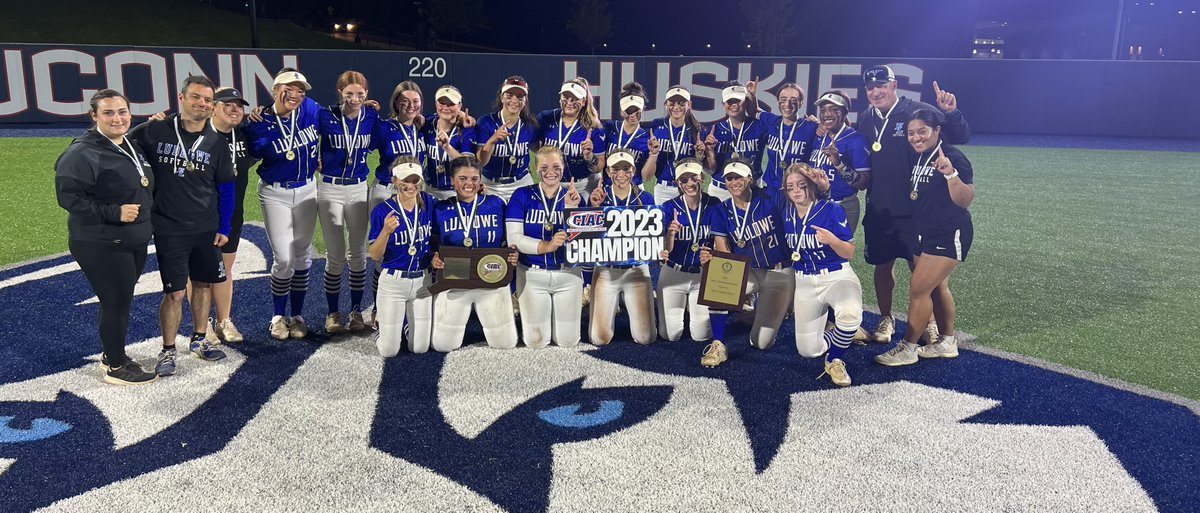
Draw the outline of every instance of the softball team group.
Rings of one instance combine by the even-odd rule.
[[[395,87],[386,106],[371,100],[365,76],[350,70],[337,77],[338,105],[323,107],[306,96],[312,85],[300,71],[286,67],[274,77],[272,105],[249,112],[239,92],[190,77],[180,92],[181,112],[130,131],[128,100],[113,90],[101,90],[90,103],[95,128],[72,143],[56,165],[59,204],[69,212],[70,247],[101,302],[100,325],[106,382],[138,385],[175,372],[175,346],[165,344],[154,372],[144,371],[123,353],[130,304],[152,231],[161,269],[174,269],[160,313],[164,334],[178,330],[182,281],[189,277],[194,330],[190,352],[208,361],[225,356],[215,345],[242,339],[230,316],[232,288],[225,278],[233,266],[249,166],[260,160],[258,195],[272,252],[270,337],[281,340],[309,335],[302,315],[311,265],[311,246],[318,217],[327,249],[324,282],[327,334],[376,330],[380,355],[459,349],[473,309],[490,347],[576,346],[582,337],[582,314],[589,313],[588,341],[599,346],[613,341],[616,315],[624,309],[634,342],[690,338],[710,342],[700,355],[701,365],[715,367],[746,345],[726,343],[726,324],[742,311],[713,311],[699,302],[701,270],[718,250],[748,259],[749,347],[768,349],[791,310],[798,353],[810,358],[824,356],[824,373],[838,386],[852,383],[842,356],[855,339],[890,343],[895,331],[891,313],[894,260],[907,260],[912,268],[907,330],[896,346],[875,358],[882,365],[907,365],[926,357],[957,357],[949,276],[971,245],[972,170],[968,159],[950,144],[967,142],[969,130],[953,95],[936,87],[937,107],[898,97],[892,69],[877,65],[863,74],[868,107],[851,127],[849,95],[828,91],[816,99],[817,117],[804,117],[804,90],[788,83],[773,91],[779,103],[773,114],[759,108],[756,82],[727,84],[720,94],[726,117],[706,127],[694,117],[689,89],[672,86],[663,98],[664,118],[650,121],[641,117],[651,100],[638,83],[625,84],[619,96],[620,119],[601,123],[586,79],[575,78],[559,85],[559,107],[533,116],[527,105],[531,87],[518,75],[502,81],[490,114],[471,117],[459,90],[449,84],[435,90],[431,112],[418,85],[406,80]],[[658,264],[566,266],[564,210],[576,206],[661,205],[669,225]],[[445,267],[439,251],[447,247],[502,249],[516,272],[515,287],[429,291],[436,271]],[[851,264],[860,209],[882,317],[873,334],[862,331],[862,289]],[[372,175],[366,157],[378,150],[381,162]],[[207,323],[210,296],[215,299],[217,315]],[[195,219],[182,234],[180,215]],[[155,127],[174,120],[174,134]],[[375,298],[364,298],[369,275]],[[340,292],[349,281],[348,310]],[[856,194],[866,189],[865,209]]]

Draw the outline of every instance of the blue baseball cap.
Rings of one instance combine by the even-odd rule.
[[[889,66],[883,65],[878,65],[870,68],[863,74],[864,84],[868,85],[892,82],[896,81],[895,75],[893,71]]]

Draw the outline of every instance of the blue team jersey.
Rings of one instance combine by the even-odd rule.
[[[270,183],[303,182],[312,178],[318,166],[318,155],[320,143],[320,135],[318,131],[318,112],[322,110],[316,102],[306,97],[298,108],[286,118],[281,118],[275,114],[274,109],[269,107],[262,114],[262,121],[249,123],[245,130],[249,143],[251,156],[263,160],[257,170],[262,181]],[[292,152],[294,159],[287,159],[288,151]]]
[[[555,198],[545,196],[538,183],[516,189],[506,208],[506,221],[523,223],[523,234],[538,240],[549,240],[554,233],[563,230],[565,199],[568,186],[560,186]],[[540,255],[519,254],[519,263],[528,266],[536,266],[548,269],[557,269],[566,263],[564,247],[554,252]],[[547,230],[545,226],[547,222],[553,225],[551,230]],[[547,216],[547,206],[550,212]]]
[[[426,182],[437,189],[448,191],[453,189],[449,165],[449,155],[442,146],[437,143],[437,124],[436,121],[424,124],[420,132],[422,143],[427,150],[429,158],[424,161],[424,177]],[[461,153],[473,152],[474,128],[463,128],[459,126],[455,126],[447,133],[452,147]]]
[[[411,155],[423,164],[426,160],[427,149],[416,125],[406,125],[393,119],[387,119],[378,121],[374,137],[380,152],[379,164],[376,169],[376,178],[380,184],[390,184],[392,175],[390,166],[399,155]]]
[[[561,118],[561,108],[541,112],[537,118],[539,126],[538,139],[542,145],[550,145],[559,147],[562,151],[564,158],[564,176],[568,176],[577,180],[586,180],[592,173],[592,166],[584,160],[581,145],[588,136],[588,129],[582,125],[582,120],[577,118],[574,123],[568,126],[563,124]],[[598,156],[604,154],[606,147],[606,134],[603,128],[591,129],[591,138],[593,145],[593,154]]]
[[[699,252],[691,249],[693,244],[703,247],[713,248],[713,236],[727,236],[724,230],[725,209],[717,198],[702,193],[697,209],[688,209],[682,195],[663,204],[664,218],[668,224],[672,219],[677,219],[682,227],[681,231],[675,235],[674,244],[667,261],[686,267],[700,267]]]
[[[755,181],[762,176],[761,165],[761,159],[768,125],[751,118],[746,118],[740,128],[735,128],[728,119],[717,121],[710,129],[718,143],[714,151],[716,170],[722,170],[735,153],[749,162]],[[720,184],[724,183],[723,173],[713,173],[712,180]]]
[[[618,198],[615,193],[611,185],[603,185],[605,195],[605,199],[601,202],[600,206],[640,206],[655,205],[653,195],[635,186],[631,187],[630,194],[623,198]]]
[[[766,165],[762,178],[768,190],[778,190],[783,188],[782,177],[788,166],[793,163],[808,161],[818,124],[802,119],[791,125],[786,124],[783,117],[772,113],[760,112],[758,116],[759,123],[764,124],[767,130],[765,147]]]
[[[366,162],[367,156],[373,149],[373,135],[379,114],[372,108],[362,107],[358,116],[353,119],[345,119],[338,105],[319,110],[319,131],[321,135],[321,171],[324,176],[329,177],[366,179],[370,173]]]
[[[865,170],[870,170],[870,157],[867,149],[865,136],[848,126],[840,134],[834,133],[813,139],[813,150],[810,155],[809,163],[812,168],[823,170],[826,174],[830,183],[830,195],[836,202],[855,194],[855,190],[841,176],[826,156],[821,150],[832,143],[838,150],[841,162],[850,169]]]
[[[531,144],[536,140],[536,127],[531,126],[526,122],[521,120],[508,128],[510,134],[508,139],[495,143],[489,160],[482,171],[482,175],[491,180],[509,183],[522,179],[529,174]],[[478,120],[474,129],[473,148],[477,155],[499,127],[505,125],[500,113],[493,113]]]
[[[397,202],[395,197],[390,198],[376,206],[371,213],[368,240],[373,241],[380,236],[387,216],[394,212],[399,222],[399,226],[390,236],[381,264],[382,268],[411,272],[427,270],[431,259],[430,244],[431,240],[434,199],[431,195],[421,192],[414,212],[403,210]],[[416,255],[409,255],[409,247],[415,247],[417,251]]]
[[[722,232],[726,233],[733,253],[750,258],[752,268],[770,268],[790,258],[784,239],[778,199],[780,195],[769,191],[755,190],[745,210],[737,208],[732,198],[721,203],[724,209]],[[744,242],[744,247],[737,244],[739,240]]]
[[[604,153],[608,154],[617,149],[624,149],[633,155],[635,160],[633,174],[633,183],[640,186],[643,182],[641,171],[648,158],[648,150],[649,132],[640,126],[635,129],[634,133],[630,134],[623,129],[623,122],[619,120],[604,121],[604,128],[607,147]],[[610,186],[612,182],[607,173],[603,173],[603,183]]]
[[[793,204],[780,205],[784,209],[783,220],[784,224],[783,228],[788,247],[791,251],[800,256],[799,260],[793,259],[792,269],[807,274],[816,274],[823,270],[835,270],[841,267],[847,260],[839,256],[829,245],[822,244],[816,240],[816,231],[812,226],[819,226],[831,232],[839,239],[845,241],[853,241],[853,235],[849,229],[845,212],[842,207],[833,201],[826,199],[822,199],[813,204],[807,214],[797,211]]]
[[[469,235],[472,240],[472,247],[495,248],[503,247],[505,243],[504,218],[505,212],[505,203],[500,197],[489,195],[480,195],[471,202],[462,202],[456,197],[440,201],[434,206],[434,234],[439,240],[439,245],[465,247],[464,240]],[[473,210],[475,215],[473,222],[471,219]]]
[[[660,142],[660,152],[656,160],[656,183],[672,187],[676,186],[675,179],[674,162],[685,157],[696,157],[693,134],[691,130],[686,124],[681,127],[671,126],[668,118],[661,118],[653,123],[650,130],[653,135]],[[702,140],[706,137],[707,133],[702,130],[698,136]]]

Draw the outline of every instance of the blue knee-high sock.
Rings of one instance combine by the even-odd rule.
[[[828,350],[826,354],[826,361],[831,361],[834,359],[843,359],[844,354],[850,345],[854,336],[855,330],[846,331],[839,328],[834,328],[836,329],[824,332],[824,339],[828,346]]]
[[[328,313],[335,313],[339,311],[341,280],[341,274],[332,274],[326,271],[324,275],[324,289],[327,301]]]
[[[364,296],[366,281],[366,270],[356,271],[351,268],[349,277],[350,285],[351,307],[351,311],[361,311],[362,300]]]
[[[296,270],[291,281],[290,296],[292,316],[301,316],[308,283],[309,272],[308,268],[303,270]]]
[[[730,314],[725,312],[717,312],[715,311],[710,313],[710,322],[714,340],[724,342],[724,339],[727,322]]]
[[[285,315],[288,298],[289,285],[289,281],[271,276],[271,288],[274,311],[274,315],[281,316]]]

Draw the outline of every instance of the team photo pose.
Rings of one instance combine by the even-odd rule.
[[[656,286],[656,304],[659,336],[669,341],[679,341],[684,333],[686,313],[690,337],[696,341],[706,341],[712,338],[709,307],[698,303],[699,298],[701,266],[700,257],[702,248],[714,248],[714,230],[724,230],[722,201],[702,192],[703,167],[695,158],[687,157],[676,162],[674,180],[680,192],[678,196],[664,204],[664,219],[671,219],[663,250],[659,255],[663,263]]]
[[[933,110],[920,109],[913,113],[906,125],[907,140],[918,157],[910,175],[909,193],[916,230],[916,248],[909,295],[908,326],[903,340],[892,349],[876,357],[878,363],[893,366],[913,364],[920,358],[952,358],[958,355],[957,344],[954,334],[955,304],[949,288],[948,278],[957,265],[965,260],[973,239],[973,226],[968,208],[973,199],[973,170],[970,162],[962,152],[944,140],[942,121]],[[942,335],[939,339],[917,348],[922,328],[930,322],[931,314],[935,319]]]
[[[497,196],[490,194],[481,194],[481,163],[469,153],[451,161],[451,172],[456,194],[455,198],[439,201],[434,207],[433,221],[436,247],[493,248],[509,247],[505,239],[505,202]],[[492,347],[509,349],[516,346],[518,341],[511,296],[508,287],[472,289],[452,289],[439,292],[434,299],[435,320],[432,335],[432,347],[438,352],[447,352],[461,347],[470,315],[473,308],[482,327],[487,344]],[[430,263],[435,270],[444,269],[444,263],[436,251]],[[508,255],[509,265],[517,265],[517,252],[514,248]]]
[[[538,144],[542,146],[552,145],[558,148],[563,156],[566,175],[580,194],[586,194],[596,187],[600,180],[599,175],[605,168],[604,153],[606,146],[605,135],[586,80],[581,78],[575,78],[562,84],[559,95],[560,108],[544,111],[537,116],[539,128]]]
[[[328,312],[323,325],[327,333],[334,334],[346,331],[357,332],[369,329],[362,315],[362,304],[367,276],[366,245],[369,217],[370,172],[366,160],[369,153],[374,150],[372,136],[379,121],[376,110],[365,105],[369,96],[369,84],[361,73],[347,70],[338,77],[336,85],[340,104],[320,110],[318,127],[321,135],[321,179],[317,186],[318,215],[326,248],[324,283]],[[340,296],[343,282],[342,274],[349,266],[350,305],[348,318],[341,315]]]
[[[529,88],[524,78],[514,75],[506,79],[501,85],[494,107],[497,111],[480,119],[475,129],[475,146],[478,157],[483,166],[483,183],[487,188],[489,195],[495,195],[507,202],[515,190],[533,183],[532,177],[529,173],[531,146],[537,138],[538,124],[528,108]]]
[[[906,139],[905,123],[916,110],[927,109],[942,121],[942,137],[950,144],[968,143],[970,131],[962,112],[957,107],[956,97],[933,83],[937,107],[898,96],[895,75],[889,66],[875,66],[864,72],[864,88],[870,107],[858,116],[857,128],[870,142],[872,175],[867,190],[863,221],[864,237],[864,260],[874,266],[873,281],[881,318],[872,335],[874,342],[889,343],[894,333],[894,321],[892,316],[893,294],[895,286],[894,264],[897,259],[907,260],[912,266],[912,257],[916,252],[916,229],[913,219],[910,179],[912,166],[917,156]],[[938,325],[932,322],[924,328],[926,343],[933,344],[938,340]],[[935,294],[933,299],[936,303],[942,300]]]
[[[244,121],[248,104],[236,88],[223,87],[216,90],[214,99],[215,105],[211,120],[213,129],[227,141],[231,155],[234,159],[234,198],[228,241],[220,247],[222,260],[228,279],[212,285],[212,298],[216,315],[212,326],[213,332],[220,342],[239,343],[245,339],[232,320],[233,282],[232,278],[244,222],[244,202],[250,169],[258,160],[249,155]]]
[[[160,304],[159,319],[163,343],[155,371],[161,377],[175,374],[177,365],[175,340],[181,324],[183,304],[190,278],[192,291],[190,304],[193,328],[188,350],[200,359],[214,361],[226,357],[225,353],[212,347],[206,338],[211,299],[212,284],[227,281],[227,275],[219,248],[228,242],[234,197],[234,163],[227,141],[212,128],[210,120],[215,92],[212,82],[204,76],[194,75],[185,79],[178,97],[181,112],[161,120],[149,120],[126,134],[149,158],[156,180],[153,216],[155,246],[164,295]]]
[[[455,195],[449,172],[449,162],[464,153],[473,152],[474,122],[462,108],[462,93],[453,85],[444,85],[436,90],[435,95],[436,122],[426,123],[421,130],[421,138],[428,152],[428,157],[424,163],[426,191],[439,200],[448,199]]]
[[[679,160],[686,157],[692,157],[701,160],[705,155],[703,136],[703,127],[691,111],[691,93],[681,86],[672,86],[667,92],[664,101],[666,115],[652,123],[648,143],[647,164],[642,168],[643,180],[647,181],[654,177],[656,181],[653,192],[656,204],[664,204],[679,196],[679,189],[675,181],[674,167]]]
[[[860,207],[857,192],[866,188],[870,178],[870,158],[865,137],[851,126],[847,120],[851,105],[849,97],[841,91],[830,91],[822,94],[816,101],[819,122],[809,162],[812,168],[823,171],[828,177],[830,198],[841,206],[845,212],[851,235],[857,230]]]
[[[533,348],[545,347],[552,341],[559,346],[568,347],[577,345],[581,336],[581,304],[583,289],[582,269],[566,266],[564,245],[566,238],[563,213],[565,209],[580,206],[581,198],[573,183],[564,184],[562,180],[566,174],[564,159],[557,146],[549,145],[540,147],[535,156],[539,183],[520,188],[513,195],[506,209],[506,226],[510,244],[515,245],[519,253],[516,292],[522,317],[522,338],[526,346]]]
[[[784,205],[783,226],[794,273],[794,296],[793,303],[796,347],[799,354],[807,358],[815,358],[825,354],[824,371],[821,376],[829,375],[833,383],[839,386],[849,386],[851,382],[843,357],[860,325],[862,317],[862,292],[859,280],[849,263],[854,253],[853,235],[849,228],[845,213],[836,202],[822,197],[822,191],[828,187],[827,175],[802,163],[794,163],[785,173],[785,192],[789,203]],[[825,330],[828,310],[833,310],[835,321],[833,329]]]
[[[753,174],[752,179],[755,183],[759,183],[761,176],[761,161],[763,145],[768,129],[768,125],[757,121],[747,114],[747,88],[736,81],[731,81],[722,89],[721,96],[725,117],[712,125],[706,137],[706,152],[707,164],[710,169],[724,169],[725,164],[732,158],[740,158],[747,161]],[[708,194],[724,201],[731,197],[724,184],[723,177],[718,173],[714,173],[708,187]]]
[[[714,230],[714,246],[717,251],[728,252],[751,259],[746,292],[755,297],[756,311],[749,335],[750,345],[759,349],[768,349],[774,344],[776,334],[786,314],[794,292],[794,274],[790,266],[777,195],[760,189],[754,184],[748,162],[739,158],[730,160],[723,170],[723,177],[732,198],[722,203],[723,213],[720,226]],[[727,349],[723,342],[728,318],[738,312],[712,312],[710,316],[714,340],[705,348],[700,364],[706,367],[714,367],[728,359]],[[711,260],[711,249],[700,247],[700,260],[703,265]]]
[[[429,349],[432,326],[432,310],[433,300],[428,288],[432,277],[428,270],[432,253],[430,244],[435,198],[423,190],[422,167],[413,156],[399,156],[391,172],[396,195],[376,207],[371,213],[369,253],[372,259],[379,263],[383,270],[377,295],[378,351],[384,358],[398,355],[404,339],[408,339],[408,350],[414,353],[424,353]]]
[[[762,183],[767,190],[780,190],[783,186],[782,178],[784,172],[792,163],[808,161],[817,127],[817,123],[802,115],[805,97],[803,89],[794,83],[781,84],[776,94],[778,114],[758,109],[757,100],[757,81],[751,81],[746,84],[747,96],[745,106],[749,115],[757,118],[758,122],[765,125],[766,140],[763,152],[766,158],[766,165],[762,177]]]
[[[654,317],[654,293],[649,267],[646,263],[599,265],[595,267],[591,289],[589,335],[591,343],[595,345],[605,345],[612,341],[619,300],[623,298],[624,306],[629,318],[630,332],[634,341],[640,344],[650,344],[656,339],[656,325]],[[637,206],[654,205],[653,196],[635,185],[632,180],[638,173],[635,156],[627,151],[619,149],[609,152],[607,160],[610,185],[597,187],[590,196],[589,203],[592,207],[613,206]]]
[[[278,340],[307,337],[308,329],[302,314],[311,263],[312,240],[316,227],[317,210],[316,187],[313,178],[319,164],[318,159],[320,136],[317,128],[320,106],[306,95],[311,87],[304,75],[292,68],[285,68],[273,79],[274,104],[262,114],[262,120],[249,123],[246,129],[251,155],[263,161],[257,169],[260,179],[258,193],[269,243],[273,254],[271,281],[274,314],[270,323],[270,336]],[[291,315],[286,315],[290,301]]]
[[[633,156],[635,160],[633,182],[636,186],[641,187],[643,183],[643,171],[648,159],[648,144],[651,133],[641,126],[645,106],[649,103],[642,85],[636,82],[631,82],[623,85],[618,102],[621,116],[619,120],[612,120],[604,122],[605,135],[608,151],[624,150]],[[603,174],[603,185],[612,185],[612,178],[607,174]],[[647,169],[648,175],[653,175],[654,169]]]
[[[104,382],[117,385],[135,385],[151,383],[158,379],[157,373],[144,371],[137,362],[127,357],[125,348],[130,312],[135,286],[144,269],[148,243],[152,234],[151,212],[154,201],[155,176],[149,163],[139,148],[124,137],[130,128],[131,118],[128,99],[113,89],[101,89],[91,97],[89,114],[95,127],[74,140],[55,162],[55,188],[58,205],[67,211],[68,247],[99,301],[98,332],[103,351],[101,361]]]

